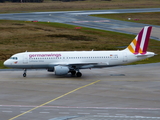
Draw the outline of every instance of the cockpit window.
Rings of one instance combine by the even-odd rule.
[[[18,60],[18,58],[16,57],[11,57],[10,59],[14,60]]]

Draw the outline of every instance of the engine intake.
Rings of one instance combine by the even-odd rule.
[[[69,70],[70,69],[66,66],[56,66],[54,67],[55,75],[59,75],[59,76],[68,74]]]

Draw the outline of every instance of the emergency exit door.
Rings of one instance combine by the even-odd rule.
[[[23,63],[26,64],[28,63],[28,55],[26,53],[23,57]]]

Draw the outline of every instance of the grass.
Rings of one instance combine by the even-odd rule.
[[[25,12],[46,11],[64,11],[81,10],[91,10],[112,9],[121,9],[138,8],[158,8],[160,7],[160,3],[159,0],[122,0],[113,0],[109,1],[95,0],[77,1],[73,2],[64,2],[56,1],[46,0],[42,3],[12,3],[8,2],[4,3],[0,3],[1,8],[0,9],[0,13],[2,13]]]
[[[7,59],[12,55],[16,53],[27,51],[71,51],[90,50],[94,49],[95,50],[117,50],[119,46],[128,46],[130,42],[134,39],[135,35],[131,35],[113,32],[101,30],[97,30],[89,28],[75,29],[76,26],[60,24],[61,23],[50,23],[40,22],[36,23],[20,21],[0,20],[0,34],[1,38],[0,45],[0,68],[4,68],[3,64],[2,66],[3,61]],[[156,54],[160,54],[160,48],[159,50],[160,42],[153,40],[151,40],[149,46],[149,51],[152,51],[156,53]],[[141,61],[136,63],[147,63],[160,62],[160,56],[158,55],[148,60]]]

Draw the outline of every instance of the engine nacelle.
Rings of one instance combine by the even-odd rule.
[[[70,69],[66,66],[56,66],[54,67],[55,75],[60,75],[58,76],[63,75],[64,75],[68,74],[69,70]]]

